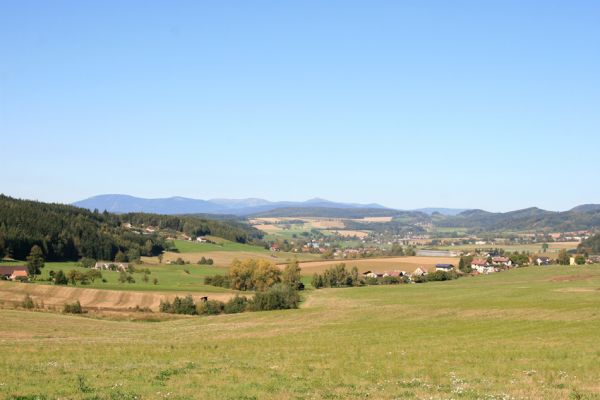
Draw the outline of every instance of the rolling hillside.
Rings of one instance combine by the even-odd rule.
[[[121,215],[95,212],[69,205],[53,204],[17,199],[0,195],[0,256],[7,255],[16,259],[24,260],[34,244],[42,247],[46,260],[77,260],[82,257],[90,257],[96,259],[112,260],[118,251],[128,252],[133,251],[142,256],[155,256],[165,249],[164,236],[157,233],[162,230],[184,233],[188,235],[205,235],[210,234],[240,243],[250,242],[262,238],[262,232],[246,224],[233,221],[218,221],[188,216],[170,216],[154,214],[134,213]],[[154,227],[153,232],[137,232],[126,228],[125,224]]]

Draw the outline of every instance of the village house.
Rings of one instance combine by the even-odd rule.
[[[393,271],[386,271],[381,275],[384,277],[388,276],[393,277],[401,277],[406,275],[406,272],[404,271],[395,270]]]
[[[363,273],[362,272],[363,277],[370,278],[379,278],[383,276],[381,273],[379,273],[372,271],[367,271]]]
[[[540,256],[536,258],[535,257],[534,263],[539,266],[543,265],[545,266],[550,265],[550,259],[547,257]]]
[[[493,266],[488,264],[487,260],[483,259],[473,259],[472,263],[471,264],[471,268],[478,273],[483,274],[487,274],[495,272],[497,272],[497,268]]]
[[[492,257],[492,263],[496,265],[501,265],[507,267],[513,266],[512,265],[512,261],[507,257],[495,256],[497,257]]]
[[[99,261],[91,268],[98,270],[124,271],[128,270],[129,266],[127,262],[117,262],[103,261]]]
[[[207,239],[203,237],[197,237],[196,240],[197,242],[202,243],[206,243],[207,241]]]
[[[419,277],[427,275],[428,273],[427,269],[424,267],[419,267],[410,275],[413,276],[417,276]]]
[[[454,265],[450,264],[436,264],[435,267],[436,271],[449,272],[453,270],[454,270]]]
[[[270,251],[275,252],[281,251],[280,250],[280,248],[278,244],[275,243],[270,246]]]
[[[26,266],[0,266],[0,279],[7,280],[19,280],[28,279],[28,270]]]

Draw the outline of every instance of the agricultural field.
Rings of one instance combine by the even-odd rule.
[[[332,266],[343,262],[349,268],[356,266],[361,273],[369,270],[373,270],[379,272],[395,270],[403,270],[410,273],[420,267],[424,267],[428,270],[433,270],[435,265],[439,263],[446,263],[458,266],[459,258],[453,257],[438,257],[416,256],[405,256],[401,257],[367,258],[354,259],[336,260],[306,262],[301,262],[300,265],[303,274],[308,275],[315,273],[321,273]]]
[[[307,291],[301,309],[204,317],[183,317],[161,322],[114,321],[44,312],[0,310],[0,398],[79,399],[197,399],[364,399],[596,399],[600,398],[600,344],[596,338],[600,327],[600,265],[581,267],[529,267],[485,276],[467,277],[452,281],[410,285],[315,290]]]
[[[302,253],[272,252],[262,247],[232,242],[221,239],[218,244],[193,242],[182,240],[175,240],[174,243],[179,252],[165,252],[163,258],[163,263],[172,262],[180,258],[191,264],[196,264],[202,257],[214,259],[214,265],[218,267],[228,267],[234,259],[258,258],[268,260],[275,263],[283,263],[295,257],[301,260],[311,260],[318,259],[318,255]],[[158,257],[141,257],[145,264],[159,264]]]

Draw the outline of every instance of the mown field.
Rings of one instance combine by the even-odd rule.
[[[449,282],[309,291],[301,309],[209,317],[191,317],[154,323],[103,320],[52,313],[0,310],[0,398],[24,398],[67,399],[348,399],[600,399],[600,341],[600,266],[576,267],[525,267],[489,276],[468,277]]]
[[[214,259],[214,266],[223,267],[228,267],[234,259],[258,258],[267,260],[276,263],[285,263],[291,259],[296,258],[302,261],[318,259],[319,255],[304,253],[272,252],[261,247],[244,244],[236,243],[220,239],[220,243],[215,244],[211,243],[202,243],[179,240],[174,241],[176,247],[179,252],[164,252],[163,263],[172,262],[180,258],[195,265],[202,257]],[[145,263],[150,264],[158,264],[158,257],[142,257]]]

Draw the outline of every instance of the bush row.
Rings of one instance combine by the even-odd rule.
[[[300,297],[296,291],[286,284],[277,284],[267,290],[262,292],[258,292],[250,299],[244,296],[237,295],[226,302],[215,300],[202,301],[196,304],[191,295],[184,297],[175,297],[173,302],[165,301],[161,301],[159,308],[161,312],[177,314],[196,315],[205,315],[230,314],[248,311],[261,311],[297,308],[300,301]]]

